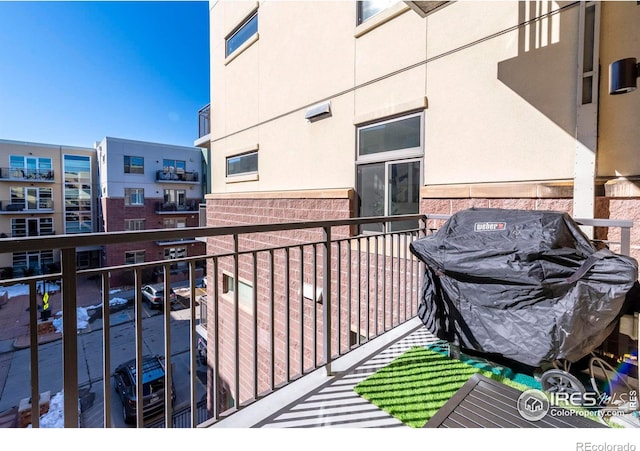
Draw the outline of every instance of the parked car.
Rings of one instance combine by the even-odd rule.
[[[144,300],[148,302],[151,307],[156,308],[162,308],[164,301],[164,283],[154,284],[144,285],[141,290]],[[174,290],[171,287],[169,297],[172,304],[177,301],[177,296]]]
[[[145,355],[143,358],[142,367],[143,373],[142,377],[143,385],[143,416],[147,418],[155,415],[164,410],[165,398],[165,369],[163,357],[155,355]],[[123,404],[123,418],[126,424],[135,423],[137,412],[136,385],[136,360],[133,359],[119,365],[114,372],[114,386]],[[173,382],[172,380],[171,393],[171,400],[172,406],[175,401],[175,391]]]

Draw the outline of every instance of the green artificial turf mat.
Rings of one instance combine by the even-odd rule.
[[[411,427],[421,428],[452,396],[473,374],[478,373],[523,391],[533,387],[512,380],[501,374],[448,357],[445,353],[421,347],[413,347],[386,366],[356,385],[355,390],[359,395]]]

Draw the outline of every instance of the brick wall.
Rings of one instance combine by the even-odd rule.
[[[158,204],[163,199],[155,198],[146,198],[144,206],[126,206],[123,198],[102,198],[104,222],[104,230],[108,232],[125,231],[125,219],[145,219],[145,229],[160,229],[164,227],[163,218],[185,218],[187,227],[195,227],[199,226],[198,212],[182,212],[178,214],[156,214]],[[139,242],[105,246],[103,266],[117,266],[125,264],[125,253],[132,251],[145,251],[145,261],[163,260],[165,246],[160,246],[153,242],[144,242]],[[129,286],[133,283],[133,275],[131,271],[112,272],[111,283],[112,287]],[[201,255],[205,253],[206,245],[202,242],[196,242],[174,247],[186,247],[188,256]],[[154,282],[158,279],[153,277],[153,268],[143,270],[144,283]],[[180,279],[177,274],[172,277],[174,281]]]
[[[257,300],[257,309],[249,302],[241,302],[236,312],[233,293],[224,293],[223,276],[234,276],[235,261],[231,255],[216,259],[217,272],[213,260],[208,262],[209,286],[208,297],[216,297],[212,287],[217,286],[219,360],[218,365],[222,384],[241,402],[254,398],[254,386],[259,394],[308,372],[323,363],[323,295],[318,303],[312,297],[323,285],[322,263],[323,259],[322,230],[311,229],[279,233],[252,234],[238,239],[239,251],[256,251],[239,255],[237,272],[240,280],[253,286]],[[333,357],[347,352],[355,346],[384,332],[416,314],[421,268],[407,250],[412,237],[406,236],[394,239],[370,238],[343,240],[353,235],[347,226],[332,229],[332,239],[344,239],[333,243],[331,250],[331,345]],[[246,224],[281,223],[290,221],[339,219],[354,217],[352,203],[347,199],[209,199],[207,203],[208,225],[224,226]],[[233,251],[233,238],[208,238],[207,254],[222,254]],[[213,303],[208,303],[208,343],[214,340]],[[239,368],[239,388],[235,384],[235,367]],[[213,346],[208,346],[209,362],[213,362]],[[292,246],[271,251],[259,250],[279,246]],[[303,284],[307,285],[309,298],[304,296]],[[254,322],[258,325],[254,334]],[[220,405],[223,410],[230,406]]]
[[[305,283],[322,287],[321,271],[322,247],[318,245],[280,249],[273,252],[259,252],[242,255],[238,263],[239,280],[254,286],[258,306],[255,312],[243,302],[238,309],[239,349],[235,350],[235,309],[232,293],[223,294],[223,275],[233,276],[235,263],[232,257],[218,258],[219,321],[218,326],[220,349],[220,373],[224,384],[229,386],[235,399],[234,373],[237,355],[240,374],[240,400],[251,399],[255,383],[253,353],[255,339],[258,349],[258,393],[263,392],[297,374],[314,367],[322,358],[321,342],[313,349],[322,329],[322,305],[302,296],[301,285]],[[353,217],[353,206],[350,198],[295,198],[225,199],[207,198],[207,225],[212,226],[224,226],[338,219]],[[237,242],[240,251],[257,250],[281,246],[293,246],[322,240],[322,229],[309,229],[292,231],[242,235]],[[207,254],[219,254],[234,251],[233,237],[208,238]],[[349,229],[345,227],[332,230],[334,237],[348,237]],[[207,272],[210,276],[209,287],[213,285],[213,261],[209,259]],[[208,343],[213,341],[212,328],[208,327]],[[213,319],[212,303],[208,303],[209,317]],[[257,322],[257,335],[253,331],[254,317]],[[272,363],[274,368],[274,379],[270,378]],[[315,258],[318,270],[313,272]],[[270,279],[273,267],[273,285]],[[211,287],[208,295],[213,298]],[[207,347],[211,357],[211,347]]]
[[[481,208],[504,208],[534,210],[541,210],[564,211],[573,217],[573,198],[528,198],[512,199],[504,198],[490,199],[468,198],[466,199],[422,199],[420,208],[422,213],[442,214],[451,215],[455,212],[474,207]],[[594,218],[606,219],[632,220],[634,225],[631,229],[631,256],[640,261],[640,228],[635,225],[640,223],[640,198],[630,197],[621,198],[601,196],[595,199]],[[620,228],[594,228],[594,239],[610,241],[610,247],[612,251],[619,252]],[[431,220],[427,226],[434,229],[439,228],[444,221]]]

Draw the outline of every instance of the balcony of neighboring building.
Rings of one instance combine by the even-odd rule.
[[[156,181],[163,183],[176,183],[197,184],[199,180],[199,173],[196,171],[180,171],[158,170],[156,173]]]
[[[23,181],[31,183],[39,182],[46,183],[54,183],[54,171],[51,169],[35,169],[7,167],[2,167],[0,170],[0,181],[9,181],[13,182],[18,181]]]
[[[35,201],[20,202],[13,200],[0,200],[0,214],[26,214],[49,213],[54,213],[54,204],[52,200],[48,199],[33,200]]]
[[[162,215],[171,214],[175,214],[194,213],[199,212],[199,200],[193,199],[187,199],[183,201],[178,200],[176,201],[160,201],[156,203],[155,213]]]
[[[198,139],[194,141],[194,146],[204,148],[208,148],[210,144],[210,103],[198,110]]]

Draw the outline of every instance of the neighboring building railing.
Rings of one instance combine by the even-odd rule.
[[[188,182],[193,183],[199,181],[199,176],[197,171],[182,172],[168,171],[158,170],[156,174],[156,181],[165,182]]]
[[[32,169],[12,168],[2,167],[0,170],[0,179],[35,181],[41,181],[50,182],[54,180],[54,171],[50,169],[44,170]]]
[[[210,134],[210,103],[202,108],[198,112],[198,137],[200,138],[209,134]]]
[[[156,202],[156,212],[162,213],[179,212],[194,212],[199,210],[198,201],[193,199],[187,199],[184,203],[168,202]]]
[[[9,200],[0,200],[0,212],[8,212],[15,213],[19,212],[30,213],[35,213],[45,211],[52,211],[54,207],[54,202],[50,199],[41,199],[36,201],[30,202],[17,202]]]
[[[21,283],[28,286],[29,309],[30,375],[39,375],[38,314],[39,286],[45,281],[59,281],[62,289],[62,329],[64,413],[64,427],[79,427],[79,376],[77,325],[78,281],[95,278],[101,285],[101,303],[103,356],[101,369],[94,369],[93,385],[101,378],[104,427],[112,427],[111,336],[110,303],[112,288],[109,276],[119,271],[132,275],[135,342],[130,343],[139,363],[144,355],[143,340],[142,279],[142,272],[161,266],[165,275],[170,274],[170,266],[180,262],[188,273],[189,300],[196,300],[196,267],[207,263],[207,297],[217,302],[210,302],[207,314],[207,363],[206,424],[211,424],[316,369],[324,367],[330,375],[333,360],[416,316],[424,267],[409,251],[410,243],[438,229],[447,215],[406,215],[400,216],[222,227],[204,227],[4,239],[0,240],[2,252],[30,252],[42,249],[61,249],[61,268],[58,273],[0,281],[0,287]],[[83,247],[162,241],[179,241],[194,236],[208,239],[212,254],[79,271],[76,266],[76,254]],[[164,424],[196,427],[203,422],[202,400],[196,395],[197,361],[199,357],[196,311],[199,307],[195,301],[189,303],[187,319],[189,323],[189,405],[199,408],[175,411],[169,402],[165,403]],[[163,312],[165,365],[172,369],[171,305],[166,302]],[[597,227],[611,226],[620,228],[622,237],[628,236],[631,221],[592,220]],[[389,224],[398,221],[417,221],[416,229],[389,232]],[[31,376],[31,399],[38,399],[41,384],[37,376]],[[361,234],[356,233],[363,225],[380,224],[383,232]],[[142,399],[142,371],[137,371],[137,399]],[[38,411],[34,409],[31,416],[32,427],[39,427]],[[136,420],[139,427],[148,426],[140,409]],[[174,375],[167,370],[165,386],[171,387]],[[163,277],[165,292],[170,292],[170,277]]]

